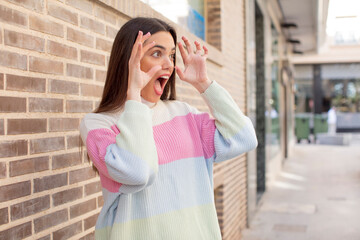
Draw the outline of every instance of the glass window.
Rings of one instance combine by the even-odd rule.
[[[205,40],[205,19],[204,4],[204,0],[194,0],[190,1],[184,0],[142,0],[143,2],[148,4],[154,9],[159,12],[172,21],[185,27],[191,32],[200,38]]]
[[[322,87],[324,94],[324,102],[327,103],[324,110],[328,110],[333,104],[337,109],[338,111],[343,112],[360,112],[360,79],[327,79],[323,81]]]
[[[279,153],[280,149],[280,124],[279,120],[280,104],[279,102],[280,100],[279,68],[279,64],[278,55],[279,47],[278,45],[279,35],[272,23],[271,28],[272,43],[271,48],[272,59],[273,59],[271,66],[271,98],[268,104],[267,109],[265,114],[267,119],[266,121],[267,123],[267,138],[266,136],[267,147],[270,148],[270,157],[273,157]]]

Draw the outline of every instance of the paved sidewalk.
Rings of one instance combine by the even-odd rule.
[[[272,187],[265,193],[261,206],[249,228],[243,232],[243,240],[360,240],[360,135],[354,135],[350,146],[332,146],[308,144],[304,143],[296,145],[293,156],[285,162],[283,170]]]

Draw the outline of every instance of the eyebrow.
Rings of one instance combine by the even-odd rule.
[[[152,47],[148,50],[155,48],[159,48],[165,50],[167,49],[163,46],[161,45],[156,45]],[[170,50],[175,50],[176,48],[175,47]]]

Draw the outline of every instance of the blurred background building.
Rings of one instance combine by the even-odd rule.
[[[323,21],[327,20],[326,30],[326,34],[322,36],[319,48],[294,57],[293,62],[295,66],[296,109],[296,113],[300,114],[305,113],[313,113],[318,114],[325,113],[329,110],[331,106],[335,106],[337,111],[337,132],[343,132],[360,131],[360,43],[360,32],[357,27],[360,22],[360,2],[351,0],[340,1],[336,0],[331,0],[329,6],[328,17],[323,19]]]

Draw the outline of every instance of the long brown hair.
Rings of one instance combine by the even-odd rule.
[[[157,32],[164,31],[169,32],[173,38],[176,47],[177,38],[175,29],[160,19],[139,17],[130,20],[122,26],[116,36],[112,47],[107,74],[101,101],[98,107],[94,112],[96,113],[116,111],[125,103],[127,97],[128,81],[128,61],[129,61],[133,45],[135,42],[139,31],[141,31],[145,34],[149,32],[153,34]],[[176,96],[175,85],[175,72],[174,70],[164,89],[161,100],[175,100]]]

